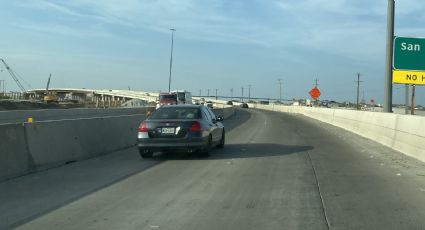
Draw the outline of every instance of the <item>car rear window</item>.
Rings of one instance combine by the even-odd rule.
[[[177,95],[175,94],[166,94],[162,95],[159,95],[159,99],[161,100],[162,99],[177,99]]]
[[[198,108],[178,108],[174,107],[168,108],[163,107],[158,109],[151,115],[151,119],[197,119],[201,118],[200,111]]]
[[[179,91],[178,95],[178,99],[182,101],[185,101],[185,93],[183,92],[180,93]]]

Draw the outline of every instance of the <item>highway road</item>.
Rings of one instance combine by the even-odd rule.
[[[0,184],[0,228],[35,229],[163,229],[245,229],[397,229],[425,229],[425,164],[381,145],[341,129],[301,116],[249,109],[243,110],[238,109],[235,116],[225,121],[227,129],[227,144],[223,150],[215,150],[210,158],[160,154],[149,160],[139,158],[136,147],[92,159],[6,181]]]

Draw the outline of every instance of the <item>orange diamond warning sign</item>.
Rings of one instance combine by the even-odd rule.
[[[313,89],[309,91],[309,94],[313,100],[315,100],[319,98],[321,94],[320,90],[316,87],[313,88]]]

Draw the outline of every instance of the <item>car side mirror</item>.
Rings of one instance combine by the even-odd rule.
[[[223,116],[217,116],[217,121],[223,121],[224,120]]]

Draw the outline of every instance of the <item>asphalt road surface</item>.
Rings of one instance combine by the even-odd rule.
[[[7,181],[0,184],[0,222],[6,228],[11,226],[20,229],[160,229],[204,230],[213,229],[304,229],[425,229],[425,165],[388,148],[343,130],[302,116],[247,109],[237,111],[236,115],[224,122],[227,128],[227,144],[223,150],[214,150],[210,158],[189,156],[158,154],[151,160],[139,159],[136,148]]]

